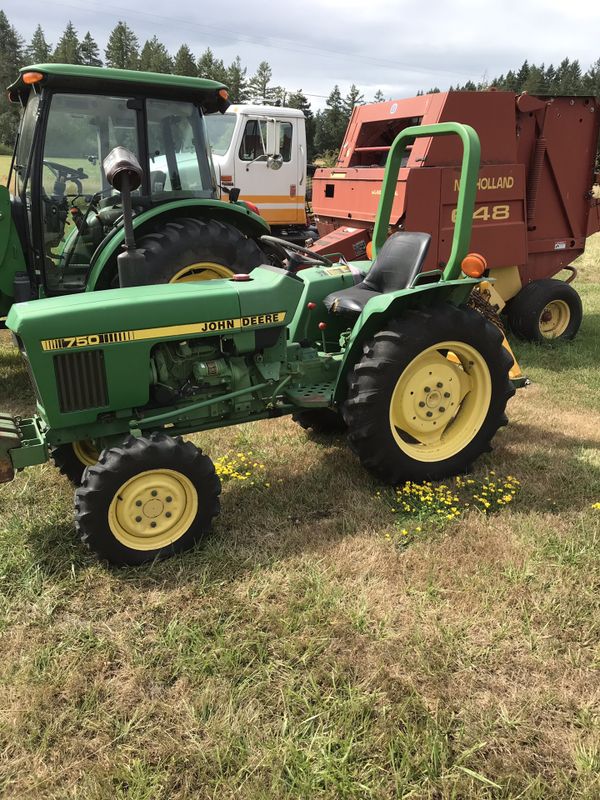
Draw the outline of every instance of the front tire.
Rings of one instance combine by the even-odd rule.
[[[539,342],[572,340],[579,330],[583,315],[581,299],[576,291],[564,281],[553,279],[541,279],[528,284],[508,303],[506,311],[510,328],[518,337],[526,341]]]
[[[505,409],[507,401],[515,392],[508,375],[514,360],[502,345],[503,337],[499,330],[478,313],[470,309],[443,305],[419,312],[411,311],[399,320],[391,321],[364,346],[363,355],[349,375],[349,394],[343,406],[343,414],[349,430],[349,442],[365,467],[384,482],[394,484],[408,480],[435,480],[467,471],[478,456],[490,449],[490,442],[500,426],[506,424]]]
[[[60,445],[52,449],[50,455],[55,465],[60,471],[64,475],[76,486],[80,486],[85,468],[94,465],[98,460],[100,454],[93,440],[82,440],[76,442]]]
[[[146,437],[129,437],[122,446],[104,450],[97,464],[86,469],[81,486],[75,491],[75,525],[81,539],[95,554],[113,564],[135,566],[190,549],[210,530],[213,518],[219,513],[220,482],[212,461],[191,443],[158,432]]]

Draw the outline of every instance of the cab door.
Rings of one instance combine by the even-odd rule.
[[[297,142],[298,132],[296,118],[283,118],[279,120],[279,159],[269,159],[266,151],[267,133],[267,117],[247,116],[241,131],[240,143],[236,157],[235,182],[243,190],[240,199],[245,199],[257,205],[263,218],[270,224],[277,226],[299,224],[304,223],[304,187],[298,186]]]

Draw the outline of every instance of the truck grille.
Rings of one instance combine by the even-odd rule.
[[[54,362],[60,408],[63,413],[93,408],[105,407],[108,403],[108,395],[103,350],[96,350],[87,352],[60,354],[55,355]]]

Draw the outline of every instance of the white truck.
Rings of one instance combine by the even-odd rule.
[[[307,153],[305,119],[302,111],[290,108],[261,105],[231,105],[224,114],[213,114],[205,117],[217,180],[224,193],[234,187],[240,190],[240,199],[255,205],[264,219],[269,223],[274,234],[298,244],[317,238],[316,228],[310,226],[306,215]]]

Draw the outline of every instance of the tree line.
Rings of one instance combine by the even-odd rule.
[[[337,85],[333,87],[322,110],[313,113],[310,102],[301,88],[293,91],[273,82],[273,70],[267,61],[262,61],[251,76],[238,55],[228,66],[208,47],[197,56],[188,44],[184,43],[172,55],[156,35],[142,44],[132,28],[125,21],[119,21],[110,33],[103,53],[89,30],[82,37],[70,20],[55,45],[48,41],[42,27],[38,25],[29,44],[10,23],[4,11],[0,10],[0,80],[4,88],[14,80],[21,65],[52,62],[138,70],[206,78],[218,81],[227,85],[232,102],[282,105],[302,110],[306,119],[309,158],[338,153],[354,106],[365,103],[365,97],[354,83],[344,97]],[[557,67],[524,63],[520,68],[494,78],[450,87],[450,91],[480,91],[492,88],[535,94],[587,94],[600,96],[600,58],[585,71],[579,61],[565,58]],[[0,144],[12,147],[18,124],[19,110],[0,94]],[[387,99],[379,89],[370,102],[381,102]],[[440,92],[439,87],[433,87],[427,93]]]

